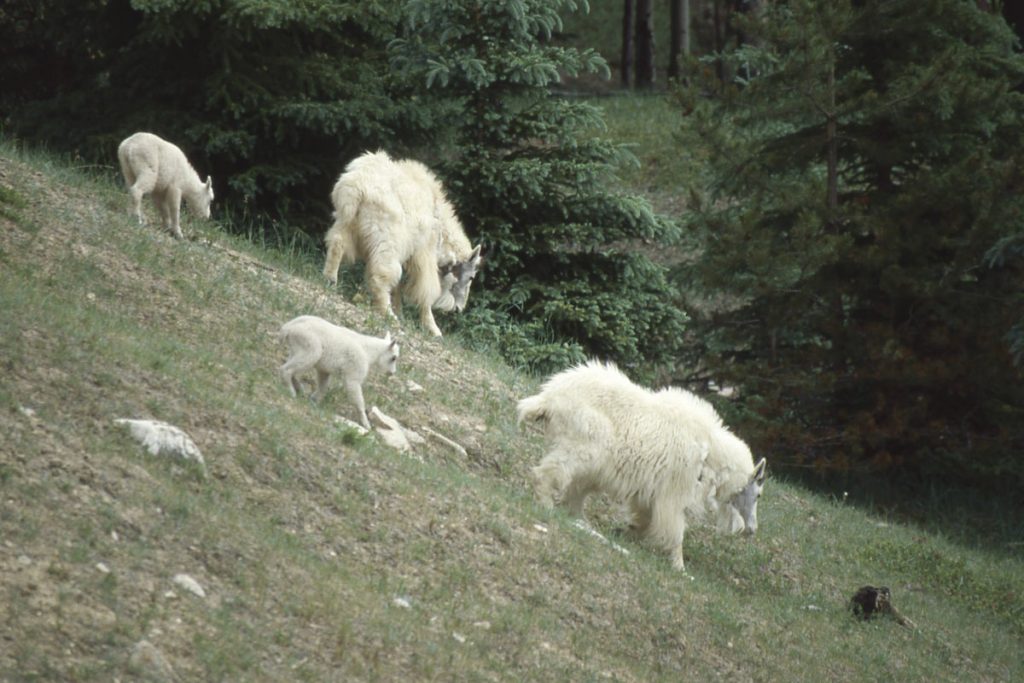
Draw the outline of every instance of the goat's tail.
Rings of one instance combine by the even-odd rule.
[[[128,146],[123,142],[118,146],[118,158],[121,171],[127,186],[130,187],[134,184],[136,178],[130,162]]]
[[[543,394],[537,394],[520,400],[517,405],[517,424],[521,424],[525,421],[538,421],[546,418],[546,402]]]

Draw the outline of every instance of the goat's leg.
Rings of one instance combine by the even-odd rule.
[[[388,315],[393,318],[397,317],[391,305],[392,292],[397,288],[401,279],[402,271],[401,265],[396,261],[388,259],[381,259],[375,256],[372,263],[367,265],[367,280],[374,306],[381,314]]]
[[[355,380],[349,380],[345,382],[345,388],[350,401],[355,405],[360,422],[364,428],[369,430],[371,427],[365,408],[365,404],[360,382]]]
[[[434,337],[443,337],[442,333],[437,325],[429,305],[421,305],[420,312],[421,326],[431,333]]]
[[[342,261],[345,255],[344,244],[341,232],[343,228],[339,224],[335,223],[325,237],[325,242],[327,250],[323,271],[323,275],[331,285],[337,284],[338,272]]]
[[[184,239],[180,227],[181,190],[172,186],[166,191],[165,196],[166,210],[169,221],[168,227],[173,236],[179,239]]]
[[[668,553],[671,559],[673,568],[685,571],[683,556],[683,545],[685,530],[685,518],[683,512],[671,503],[664,500],[654,500],[651,511],[651,521],[647,529],[646,538],[653,545]]]
[[[157,173],[153,170],[144,170],[136,177],[129,187],[129,192],[132,202],[132,207],[131,211],[135,214],[140,225],[146,225],[146,220],[142,208],[142,201],[144,196],[154,191],[157,179]]]
[[[330,384],[330,374],[319,369],[317,369],[317,388],[312,397],[314,401],[318,402],[322,400]]]

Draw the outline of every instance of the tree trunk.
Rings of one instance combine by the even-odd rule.
[[[668,69],[668,80],[677,80],[680,74],[680,55],[690,55],[690,0],[670,0],[670,49]]]
[[[634,41],[634,4],[633,0],[624,0],[623,6],[622,35],[622,48],[620,65],[621,75],[621,83],[624,88],[629,88],[631,84],[631,79],[633,67]]]
[[[635,86],[639,88],[648,89],[653,86],[655,77],[655,64],[654,60],[655,44],[653,26],[653,0],[636,0],[636,37],[635,41],[636,53]]]
[[[712,14],[713,30],[713,48],[716,53],[720,53],[724,50],[725,32],[723,24],[723,13],[720,4],[723,0],[712,0],[713,16]],[[715,59],[716,74],[720,81],[725,81],[724,62],[720,59]]]
[[[827,83],[829,100],[827,105],[826,122],[827,168],[827,203],[829,222],[834,223],[838,218],[838,150],[835,91],[835,66],[833,61],[828,72]]]
[[[829,54],[830,65],[827,76],[826,129],[827,202],[827,232],[835,234],[842,230],[839,224],[838,177],[838,149],[835,68],[836,59],[835,54]],[[832,364],[834,372],[839,376],[843,374],[847,359],[847,341],[843,295],[844,287],[841,285],[834,288],[832,295]]]

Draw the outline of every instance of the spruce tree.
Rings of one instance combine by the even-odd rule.
[[[627,156],[618,146],[583,133],[601,124],[600,111],[588,103],[551,94],[563,74],[608,70],[603,59],[592,51],[554,46],[549,39],[561,28],[560,12],[587,8],[570,0],[417,0],[408,3],[404,36],[392,46],[392,63],[401,73],[422,83],[424,97],[459,102],[461,114],[453,119],[452,149],[437,160],[462,216],[469,217],[469,229],[484,240],[488,254],[473,297],[485,304],[464,317],[464,329],[472,336],[494,335],[511,361],[544,370],[557,369],[590,355],[612,359],[643,373],[674,359],[680,347],[685,316],[675,304],[665,271],[645,256],[639,246],[654,249],[673,234],[673,225],[656,215],[644,199],[620,190],[614,171]]]
[[[329,191],[345,160],[369,148],[400,140],[408,147],[425,140],[425,132],[438,124],[442,116],[412,99],[389,76],[385,50],[399,24],[401,4],[398,0],[367,2],[348,0],[217,0],[209,3],[186,0],[106,0],[84,3],[13,0],[0,11],[0,37],[8,36],[0,69],[8,87],[0,89],[6,131],[79,153],[82,157],[116,166],[115,151],[120,140],[139,129],[156,133],[184,148],[195,165],[215,177],[219,209],[246,215],[250,221],[269,219],[303,226],[318,237],[329,220]]]
[[[695,348],[713,376],[745,386],[750,414],[761,419],[760,444],[795,464],[844,469],[899,469],[1011,481],[1024,481],[1024,393],[1006,341],[1022,303],[1020,261],[995,258],[991,249],[1017,230],[1024,207],[1020,193],[1024,124],[1024,60],[1014,49],[1015,37],[1000,18],[959,0],[792,0],[769,5],[742,26],[752,43],[723,56],[736,79],[717,84],[704,64],[691,65],[692,87],[679,93],[681,105],[690,112],[683,147],[709,166],[710,182],[698,192],[690,223],[703,237],[704,250],[697,265],[679,274],[706,312],[695,325],[703,345]]]

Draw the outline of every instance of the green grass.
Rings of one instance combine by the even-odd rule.
[[[373,438],[354,437],[332,419],[352,412],[341,391],[330,392],[321,406],[290,398],[275,373],[284,356],[272,334],[290,316],[311,312],[356,327],[382,333],[386,323],[319,282],[318,255],[301,244],[280,251],[224,233],[216,223],[184,222],[185,243],[132,223],[126,212],[127,199],[111,173],[81,173],[51,157],[0,144],[0,188],[24,200],[16,215],[39,230],[12,229],[12,218],[0,215],[0,432],[0,605],[0,680],[131,680],[127,653],[143,637],[160,649],[182,680],[547,680],[998,681],[1022,678],[1024,561],[1006,544],[966,543],[927,527],[903,525],[775,477],[763,496],[758,537],[724,537],[700,526],[689,531],[684,550],[692,580],[672,571],[667,560],[619,534],[624,521],[616,507],[600,499],[588,506],[594,526],[631,552],[625,556],[579,532],[563,512],[540,510],[531,499],[527,474],[542,449],[538,436],[515,427],[514,401],[536,389],[538,379],[516,373],[492,356],[466,352],[452,339],[434,341],[407,318],[399,375],[366,383],[367,401],[414,427],[429,426],[467,446],[466,458],[432,442],[411,455],[392,452]],[[147,456],[113,419],[148,416],[175,423],[193,435],[208,462],[208,476]],[[848,597],[862,584],[890,585],[896,605],[919,626],[910,631],[889,620],[857,622],[846,609]],[[208,592],[204,601],[187,594],[170,581],[177,572],[193,575]],[[627,109],[637,103],[609,98],[600,102]],[[408,378],[425,388],[409,392]]]
[[[679,195],[681,190],[690,182],[698,171],[672,142],[674,136],[680,129],[684,121],[682,114],[664,94],[639,95],[635,94],[621,94],[613,96],[591,98],[590,102],[602,109],[607,129],[605,136],[626,145],[637,158],[639,164],[623,169],[620,175],[627,186],[645,194]]]

